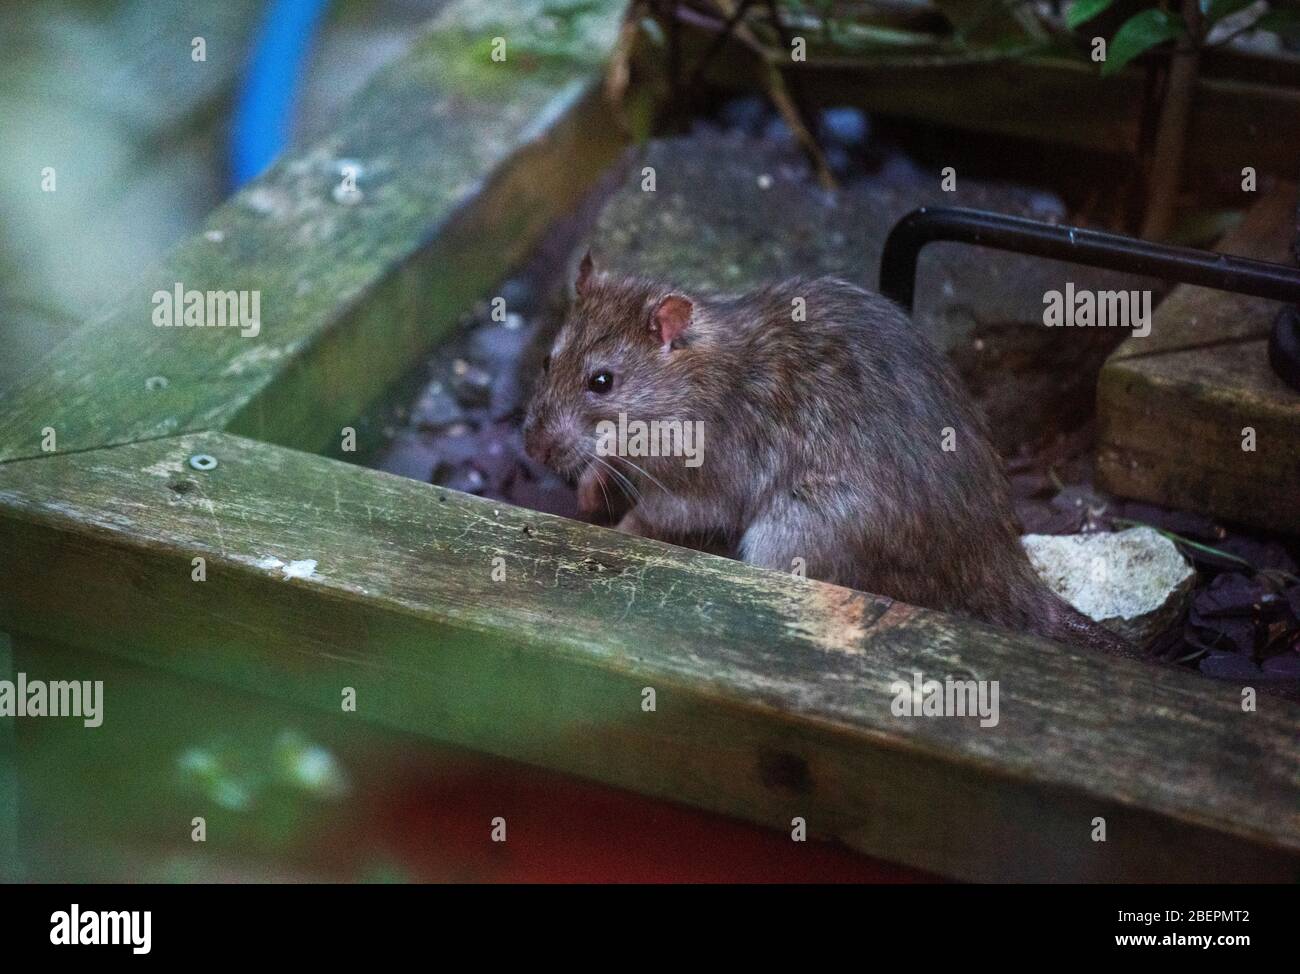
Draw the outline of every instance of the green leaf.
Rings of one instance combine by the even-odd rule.
[[[1257,0],[1200,0],[1199,6],[1204,17],[1207,27],[1225,17],[1238,12],[1252,5]]]
[[[1148,9],[1137,14],[1128,20],[1117,30],[1108,47],[1106,60],[1103,64],[1101,74],[1105,76],[1117,72],[1135,58],[1160,43],[1174,39],[1184,34],[1185,30],[1181,17],[1159,9]]]
[[[1066,20],[1068,28],[1073,29],[1095,17],[1111,6],[1114,0],[1075,0],[1068,12]]]
[[[1300,10],[1292,8],[1272,10],[1261,17],[1254,25],[1255,29],[1265,30],[1273,33],[1285,39],[1300,39]]]

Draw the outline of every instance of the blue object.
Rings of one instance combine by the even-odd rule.
[[[285,149],[291,133],[295,103],[311,45],[322,18],[329,5],[329,0],[273,0],[261,28],[236,101],[230,139],[231,178],[235,189],[257,176]]]
[[[823,137],[830,141],[834,141],[847,148],[856,148],[864,146],[868,140],[870,132],[870,123],[866,114],[858,109],[850,107],[827,108],[821,115],[821,125]]]

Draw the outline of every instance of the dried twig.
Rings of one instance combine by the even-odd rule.
[[[837,189],[837,184],[821,149],[806,123],[796,97],[788,89],[778,57],[788,56],[788,51],[781,55],[775,54],[753,34],[752,30],[738,17],[736,5],[730,0],[713,0],[730,22],[735,17],[732,34],[743,43],[762,52],[767,93],[778,112],[794,134],[813,164],[819,183],[827,190]],[[776,22],[773,26],[780,36],[783,31],[775,6],[771,5],[768,9]]]

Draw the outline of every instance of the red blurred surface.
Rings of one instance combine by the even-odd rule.
[[[399,865],[406,878],[418,881],[648,883],[675,882],[840,882],[883,883],[935,881],[929,874],[859,855],[839,845],[818,841],[795,842],[786,833],[508,762],[460,755],[433,778],[404,782],[399,792],[383,802],[371,822],[382,825],[384,858]],[[491,842],[491,822],[498,815],[506,820],[507,842]]]

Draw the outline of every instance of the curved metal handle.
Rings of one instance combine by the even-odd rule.
[[[1025,218],[965,208],[922,207],[902,218],[887,236],[880,262],[879,291],[911,313],[914,301],[917,266],[921,249],[931,242],[958,242],[1115,270],[1282,301],[1300,305],[1300,268],[1191,248],[1171,246],[1095,230],[1051,224]],[[1288,385],[1300,392],[1300,315],[1282,313],[1275,321],[1269,344],[1270,368]]]
[[[902,218],[887,236],[880,263],[879,291],[911,312],[914,299],[916,270],[921,249],[931,242],[958,242],[1148,276],[1300,304],[1300,269],[1270,262],[1231,256],[1210,251],[1153,243],[1117,234],[1044,222],[967,208],[922,207]]]

